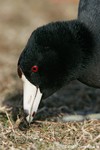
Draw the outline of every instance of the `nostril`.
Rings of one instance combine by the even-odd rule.
[[[24,110],[24,116],[25,118],[29,115],[28,110]]]
[[[32,117],[34,117],[36,113],[34,112],[33,111]]]

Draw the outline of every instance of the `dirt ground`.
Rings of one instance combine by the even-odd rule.
[[[45,100],[41,102],[38,112],[35,118],[37,124],[32,124],[30,130],[22,132],[18,128],[19,120],[15,123],[12,118],[11,111],[6,111],[10,108],[21,107],[22,103],[22,83],[17,75],[17,63],[19,56],[25,45],[32,31],[38,27],[45,24],[59,20],[67,20],[71,19],[76,18],[77,14],[78,4],[78,0],[41,0],[19,0],[15,1],[11,0],[0,0],[0,86],[0,146],[0,150],[4,150],[8,149],[25,150],[23,149],[32,150],[68,150],[75,149],[77,150],[100,149],[100,89],[96,89],[87,86],[77,81],[73,82],[56,93],[52,96]]]

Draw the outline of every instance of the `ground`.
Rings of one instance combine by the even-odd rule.
[[[67,20],[71,19],[76,18],[77,14],[78,4],[78,0],[41,0],[24,0],[20,1],[20,0],[15,1],[11,0],[0,0],[0,64],[0,121],[0,150],[38,150],[72,150],[70,149],[79,150],[92,150],[100,149],[100,90],[89,87],[77,81],[73,82],[56,93],[52,96],[45,100],[41,102],[38,112],[35,118],[36,122],[32,124],[30,128],[26,131],[20,131],[18,127],[20,122],[19,117],[15,123],[13,119],[14,111],[11,109],[16,107],[21,108],[22,104],[22,84],[21,80],[17,77],[17,64],[18,58],[28,39],[32,31],[38,27],[47,23],[52,22],[59,20]]]

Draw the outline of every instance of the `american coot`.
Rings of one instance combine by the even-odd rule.
[[[18,73],[20,77],[23,81],[24,86],[23,89],[23,107],[25,112],[26,120],[30,123],[34,117],[41,99],[43,99],[49,96],[68,83],[73,80],[78,80],[90,86],[100,88],[100,0],[80,0],[78,18],[74,20],[60,22],[50,23],[41,27],[37,28],[31,35],[29,39],[25,48],[21,54],[18,63]]]

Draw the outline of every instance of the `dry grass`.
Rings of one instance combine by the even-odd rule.
[[[30,129],[26,131],[19,131],[18,127],[20,120],[19,118],[15,123],[12,119],[11,110],[8,110],[8,107],[6,109],[2,106],[20,107],[21,107],[22,103],[22,86],[17,76],[16,70],[16,66],[18,58],[21,52],[24,47],[29,36],[33,30],[39,26],[47,23],[53,21],[60,20],[64,20],[76,17],[77,11],[78,0],[64,0],[58,4],[58,0],[28,0],[16,0],[18,1],[8,0],[6,1],[0,0],[0,62],[0,124],[0,150],[63,150],[95,150],[100,149],[100,120],[96,120],[95,118],[100,118],[100,114],[96,115],[100,112],[100,91],[88,87],[76,82],[70,85],[61,92],[56,94],[52,97],[42,102],[41,103],[39,111],[36,117],[36,123],[32,124]],[[85,117],[85,120],[89,114],[95,120],[86,120],[78,122],[73,121],[71,122],[66,122],[68,118],[72,119],[75,114],[80,115],[80,121],[82,116],[86,116]],[[90,114],[95,113],[95,116]]]
[[[3,110],[1,114],[0,112],[0,150],[9,149],[9,150],[13,149],[24,150],[24,149],[29,150],[56,150],[54,149],[61,150],[83,150],[94,149],[92,150],[100,149],[100,121],[95,120],[79,122],[75,122],[63,123],[59,122],[59,123],[44,121],[37,121],[36,123],[32,124],[30,129],[27,131],[25,131],[23,132],[18,129],[18,121],[15,123],[11,120],[8,113]]]

